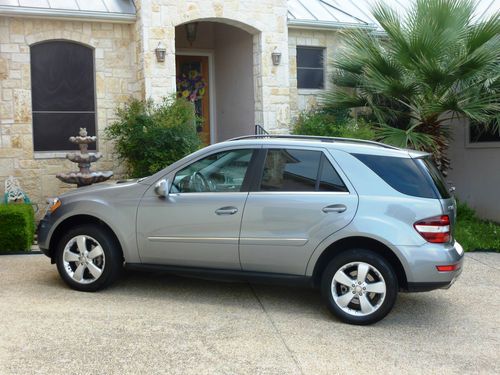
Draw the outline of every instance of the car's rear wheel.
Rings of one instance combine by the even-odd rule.
[[[391,310],[396,300],[398,289],[397,277],[390,264],[381,256],[373,251],[362,249],[352,249],[341,253],[332,259],[323,272],[321,286],[322,294],[330,311],[342,321],[352,324],[363,325],[375,323],[385,317]]]
[[[123,258],[119,247],[112,235],[106,230],[96,225],[82,225],[71,229],[60,239],[57,251],[56,263],[60,275],[67,284],[72,288],[81,291],[93,292],[104,288],[112,284],[118,277],[122,269],[123,263]]]

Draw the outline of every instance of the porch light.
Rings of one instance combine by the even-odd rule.
[[[191,23],[185,24],[185,28],[188,42],[189,42],[192,47],[192,43],[196,40],[197,32],[198,22],[195,22]]]
[[[163,62],[165,61],[166,49],[160,40],[157,47],[155,50],[156,57],[158,62]]]
[[[280,65],[281,57],[281,53],[276,51],[276,48],[275,51],[271,54],[273,65],[277,66]]]

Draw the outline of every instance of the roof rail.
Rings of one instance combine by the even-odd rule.
[[[249,135],[232,138],[226,141],[232,141],[250,139],[263,139],[267,138],[274,139],[286,139],[307,140],[325,142],[329,143],[340,142],[348,142],[366,144],[387,148],[392,149],[400,149],[397,147],[374,141],[364,140],[351,138],[333,137],[310,136],[306,135],[300,135],[278,134],[257,134],[255,135]]]

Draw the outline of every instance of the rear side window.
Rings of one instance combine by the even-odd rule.
[[[439,198],[431,180],[423,173],[425,173],[412,158],[404,158],[359,154],[352,154],[358,159],[366,165],[394,189],[402,193],[407,195],[425,198]]]
[[[416,159],[417,164],[421,166],[421,167],[432,180],[442,199],[450,198],[449,190],[443,177],[441,173],[435,165],[431,159],[427,158],[420,159]]]
[[[260,187],[260,191],[328,191],[347,192],[348,190],[335,170],[324,154],[320,151],[288,149],[269,149],[266,156],[262,178]]]

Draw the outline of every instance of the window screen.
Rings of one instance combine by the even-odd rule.
[[[33,45],[30,50],[31,54],[31,74],[34,151],[59,151],[77,149],[77,145],[70,143],[68,137],[78,135],[80,127],[85,127],[89,135],[95,135],[95,99],[94,76],[94,64],[93,49],[76,43],[64,41],[51,41]],[[95,143],[89,145],[89,149],[95,149]]]
[[[314,47],[297,47],[297,87],[305,89],[324,89],[324,48]]]
[[[500,142],[500,126],[497,120],[495,120],[487,126],[472,121],[469,127],[470,143],[474,143],[495,142]]]

